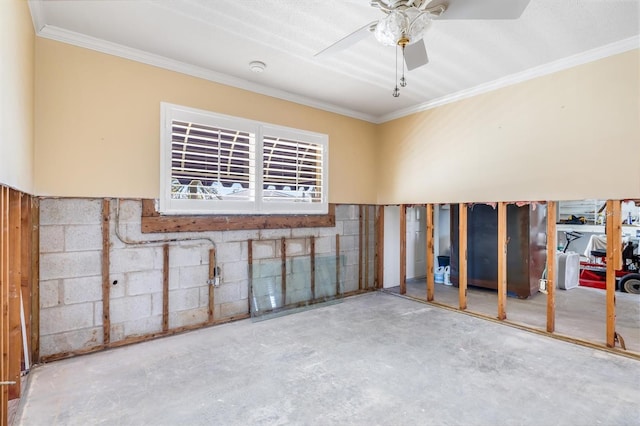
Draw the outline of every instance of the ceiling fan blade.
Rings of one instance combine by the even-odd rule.
[[[345,49],[353,45],[362,40],[371,34],[371,28],[375,26],[378,22],[377,20],[369,23],[355,31],[314,55],[314,57],[325,56],[333,54]]]
[[[443,4],[448,7],[437,19],[441,20],[454,19],[485,19],[489,20],[494,19],[516,19],[520,17],[530,2],[530,0],[484,0],[480,1],[476,0],[433,0],[426,8]]]
[[[412,44],[407,45],[404,50],[404,55],[406,66],[409,71],[419,67],[428,63],[428,58],[426,49],[423,38]]]

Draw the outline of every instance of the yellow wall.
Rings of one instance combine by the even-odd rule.
[[[211,82],[124,59],[45,39],[37,38],[36,43],[36,129],[35,181],[37,194],[45,196],[100,196],[157,198],[159,194],[159,152],[160,106],[161,101],[327,134],[330,141],[330,201],[336,203],[374,203],[377,195],[375,186],[376,128],[373,124]]]
[[[28,193],[33,193],[33,150],[34,46],[34,30],[27,2],[19,0],[1,0],[0,5],[0,183]]]
[[[380,161],[378,203],[407,203],[493,201],[640,198],[640,50],[634,50],[403,118],[380,125],[381,140],[378,154]]]

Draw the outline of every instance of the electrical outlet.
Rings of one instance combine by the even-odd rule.
[[[548,294],[548,290],[547,285],[548,287],[548,281],[545,279],[540,279],[539,282],[539,292],[543,293],[544,294]]]

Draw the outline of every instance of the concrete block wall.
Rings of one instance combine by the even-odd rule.
[[[249,310],[248,239],[253,239],[253,260],[259,262],[280,257],[280,238],[287,238],[287,255],[292,256],[290,269],[297,278],[289,278],[292,291],[291,296],[297,300],[307,296],[303,287],[304,262],[297,264],[295,258],[309,254],[309,236],[315,236],[315,250],[318,257],[335,255],[335,235],[340,233],[340,251],[343,292],[358,290],[358,206],[340,205],[336,207],[336,226],[324,228],[224,231],[191,233],[141,234],[141,200],[120,200],[118,233],[116,233],[116,214],[117,200],[111,200],[110,240],[111,244],[109,269],[111,342],[162,331],[163,244],[126,244],[117,235],[128,241],[140,241],[177,238],[181,239],[205,237],[215,242],[217,264],[221,272],[221,285],[214,289],[215,300],[214,319],[218,320],[246,314]],[[42,198],[40,204],[40,353],[43,357],[87,349],[102,344],[102,199]],[[210,242],[202,240],[169,243],[169,329],[200,324],[208,319],[208,286]],[[272,278],[272,285],[279,290],[281,284]],[[274,267],[280,272],[279,260]]]

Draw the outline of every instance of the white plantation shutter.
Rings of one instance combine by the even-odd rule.
[[[161,186],[160,211],[165,214],[252,213],[326,213],[328,208],[327,195],[328,139],[326,135],[261,123],[163,103],[161,108],[162,114],[161,145]]]

